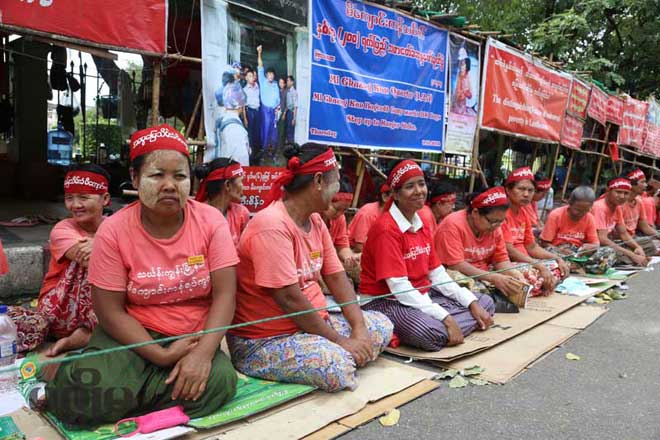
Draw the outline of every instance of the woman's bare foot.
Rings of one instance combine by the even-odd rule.
[[[73,331],[73,333],[67,337],[60,339],[44,353],[49,357],[54,357],[64,352],[85,347],[88,343],[91,337],[91,332],[89,329],[81,327]]]

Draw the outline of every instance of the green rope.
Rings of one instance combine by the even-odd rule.
[[[324,306],[261,319],[237,324],[233,324],[186,334],[145,341],[101,350],[69,355],[65,357],[41,361],[34,359],[35,364],[42,367],[53,364],[67,363],[79,360],[143,347],[154,344],[162,344],[190,337],[196,337],[278,320],[293,318],[334,308],[336,306]],[[454,280],[450,280],[443,282],[376,296],[366,296],[335,305],[341,307],[386,298],[422,289],[426,289],[467,280],[472,280],[493,274],[531,267],[535,264],[543,262],[556,261],[554,259],[539,260],[535,263],[525,263],[512,267],[493,271],[473,276],[467,276]],[[563,259],[574,258],[583,253],[593,252],[595,250],[589,249],[566,256],[556,256]],[[21,369],[15,365],[0,369],[0,374]]]

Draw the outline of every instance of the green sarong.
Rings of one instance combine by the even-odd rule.
[[[104,423],[114,423],[124,418],[136,416],[177,405],[182,405],[186,414],[192,418],[205,416],[215,411],[231,399],[236,392],[237,376],[228,356],[219,349],[213,360],[205,392],[197,401],[172,400],[171,396],[175,383],[165,384],[171,369],[157,367],[131,350],[120,351],[61,364],[54,379],[48,383],[46,389],[47,409],[63,422],[84,426],[98,425]],[[104,332],[99,325],[95,327],[89,345],[82,351],[86,353],[116,347],[121,345]],[[156,340],[165,336],[149,330],[150,335]]]

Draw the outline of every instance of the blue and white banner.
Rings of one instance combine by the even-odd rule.
[[[448,32],[423,21],[414,19],[390,9],[350,0],[311,0],[310,14],[311,84],[308,140],[337,145],[437,152],[443,149],[447,63]]]

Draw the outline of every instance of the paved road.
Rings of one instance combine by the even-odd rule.
[[[601,440],[660,439],[660,264],[651,272],[644,273],[629,281],[629,299],[610,304],[610,312],[525,373],[504,386],[469,387],[457,390],[449,389],[446,383],[436,390],[401,408],[401,419],[398,426],[386,428],[375,421],[344,436],[342,440],[423,439],[461,440],[528,439],[596,439]],[[581,361],[567,361],[564,354],[570,351],[581,356]]]

